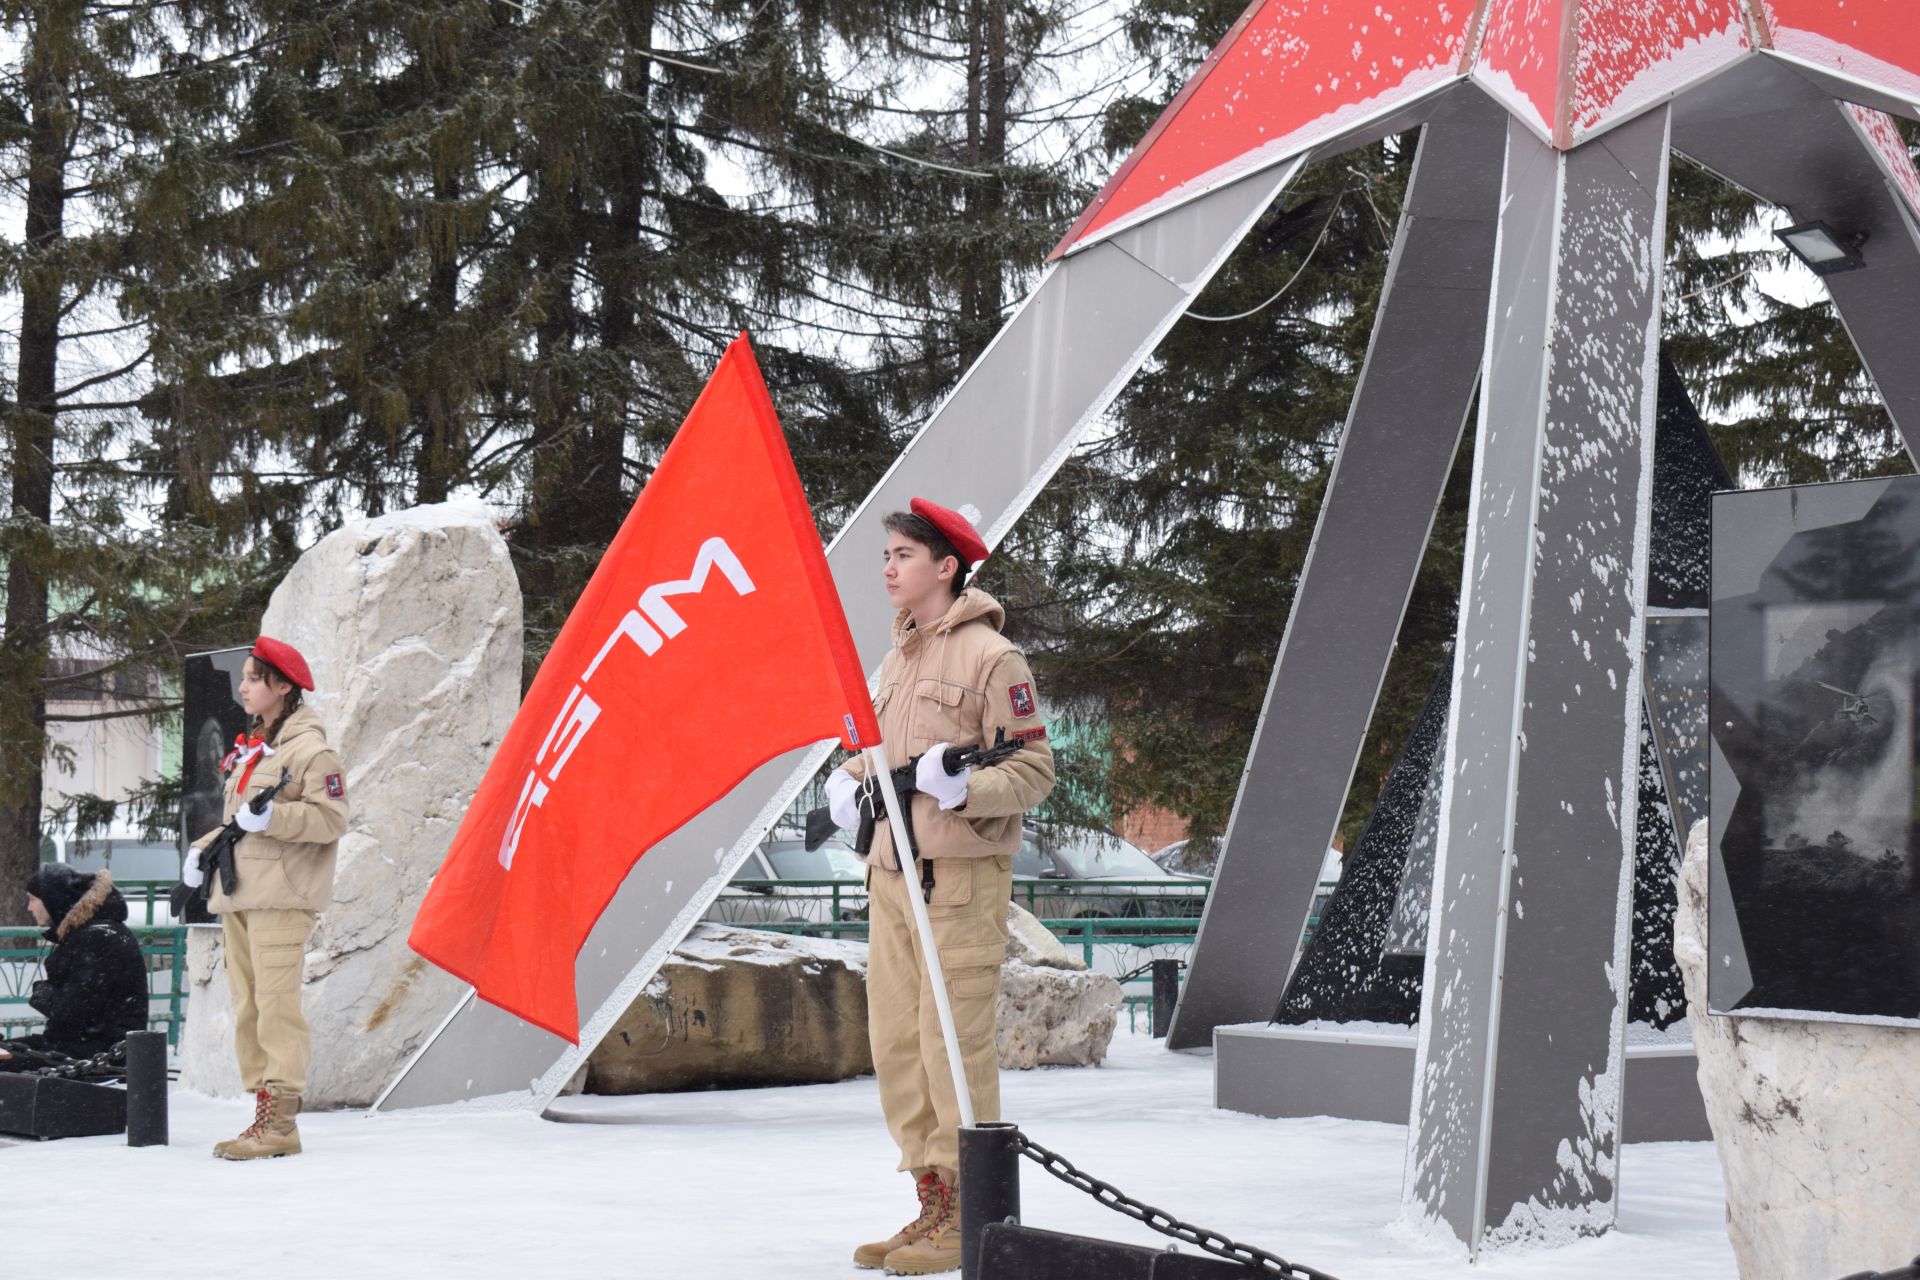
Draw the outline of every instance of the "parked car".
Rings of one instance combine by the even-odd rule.
[[[1202,914],[1210,880],[1206,877],[1167,871],[1136,846],[1111,832],[1061,825],[1024,827],[1022,844],[1014,859],[1015,900],[1043,919],[1114,918],[1195,918]],[[1051,887],[1048,882],[1078,882]],[[1098,881],[1117,881],[1109,888]]]
[[[1166,870],[1179,874],[1199,875],[1211,878],[1215,872],[1220,842],[1219,837],[1196,837],[1174,842],[1151,854],[1152,860]]]
[[[836,836],[810,852],[799,838],[766,840],[749,854],[729,885],[708,909],[705,920],[747,926],[771,924],[827,926],[834,922],[866,919],[865,869],[848,842]],[[845,882],[839,890],[837,917],[834,887],[804,884],[821,881]]]

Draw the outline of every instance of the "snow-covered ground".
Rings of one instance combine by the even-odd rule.
[[[351,1112],[302,1117],[305,1155],[242,1165],[212,1160],[207,1149],[246,1122],[243,1103],[174,1094],[171,1147],[130,1150],[118,1139],[69,1140],[0,1149],[1,1235],[9,1275],[68,1274],[77,1255],[91,1277],[507,1277],[772,1277],[791,1280],[861,1276],[848,1261],[855,1243],[889,1233],[911,1214],[911,1189],[893,1162],[870,1078],[836,1085],[565,1101],[566,1124],[524,1116],[422,1112],[374,1118]],[[1736,1272],[1724,1230],[1721,1178],[1710,1144],[1640,1144],[1625,1148],[1620,1226],[1611,1235],[1550,1252],[1491,1255],[1478,1266],[1394,1223],[1406,1131],[1401,1126],[1328,1120],[1265,1120],[1214,1110],[1210,1057],[1167,1053],[1151,1038],[1121,1032],[1105,1067],[1005,1073],[1006,1116],[1083,1168],[1164,1209],[1349,1280],[1523,1275],[1531,1280],[1614,1280],[1621,1276],[1732,1280]],[[1024,1219],[1033,1225],[1158,1245],[1161,1238],[1023,1164]],[[31,1206],[36,1194],[61,1205],[55,1213]],[[101,1258],[127,1258],[123,1273]]]

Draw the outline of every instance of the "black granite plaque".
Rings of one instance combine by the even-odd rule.
[[[187,655],[184,666],[181,827],[183,847],[220,825],[223,814],[223,778],[219,767],[237,735],[244,732],[249,719],[236,698],[243,666],[251,647],[242,647]],[[213,918],[195,911],[186,923],[206,923]]]
[[[1716,495],[1713,504],[1713,595],[1709,704],[1712,749],[1711,788],[1710,1004],[1715,1011],[1746,1014],[1920,1021],[1920,794],[1914,775],[1915,627],[1920,624],[1920,476]]]

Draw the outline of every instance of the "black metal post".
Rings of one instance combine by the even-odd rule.
[[[1020,1218],[1019,1168],[1019,1128],[1011,1123],[991,1122],[959,1129],[959,1173],[961,1197],[961,1273],[964,1280],[978,1277],[982,1234],[988,1223]]]
[[[136,1031],[128,1034],[126,1041],[127,1145],[133,1148],[169,1144],[169,1129],[166,1057],[167,1049],[165,1033],[153,1031]]]
[[[1180,993],[1179,972],[1183,962],[1173,957],[1152,960],[1152,1033],[1155,1038],[1164,1038],[1168,1033]]]

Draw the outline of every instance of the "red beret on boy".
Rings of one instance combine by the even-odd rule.
[[[260,636],[251,648],[251,656],[272,667],[301,689],[311,692],[315,687],[309,666],[303,656],[289,644],[266,636]]]
[[[911,500],[910,509],[912,513],[928,521],[948,540],[964,561],[963,568],[969,573],[988,558],[989,550],[970,519],[958,512],[917,497]]]

